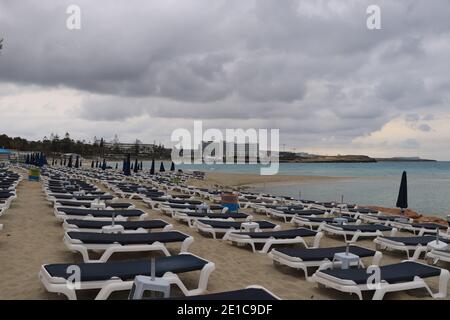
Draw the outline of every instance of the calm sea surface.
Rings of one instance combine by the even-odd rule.
[[[322,164],[280,164],[280,175],[320,176],[333,177],[346,177],[346,179],[309,182],[294,184],[290,183],[271,185],[255,189],[257,191],[263,191],[278,195],[285,195],[299,198],[300,191],[302,198],[323,201],[337,201],[344,195],[344,201],[349,203],[368,204],[391,207],[395,207],[401,176],[404,169],[408,174],[409,202],[410,208],[423,213],[444,216],[450,214],[450,162],[380,162],[376,163],[344,163]],[[176,168],[198,170],[209,172],[252,173],[259,173],[260,166],[256,165],[182,165]],[[145,161],[144,168],[150,168],[150,163]],[[166,169],[170,169],[170,164],[166,163]]]

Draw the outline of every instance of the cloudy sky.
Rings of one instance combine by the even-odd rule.
[[[131,1],[39,0],[1,0],[0,5],[0,38],[4,38],[4,47],[0,55],[0,133],[39,140],[53,132],[62,135],[68,130],[74,138],[92,140],[94,136],[112,139],[116,133],[123,142],[131,142],[138,138],[145,142],[160,141],[169,145],[171,132],[177,128],[192,129],[194,120],[203,120],[205,128],[278,128],[286,148],[324,154],[367,154],[373,156],[420,156],[450,161],[450,59],[450,4],[448,0],[354,1],[328,0],[139,0]],[[81,30],[70,30],[66,28],[67,8],[72,3],[81,8]],[[368,30],[366,9],[371,3],[381,7],[381,30]]]

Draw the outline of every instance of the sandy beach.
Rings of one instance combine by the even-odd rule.
[[[17,190],[18,197],[6,214],[0,218],[0,222],[4,224],[4,229],[0,234],[0,299],[65,299],[65,297],[46,292],[38,278],[38,272],[43,263],[75,263],[81,261],[81,256],[68,251],[62,243],[63,229],[60,222],[55,219],[52,206],[44,199],[41,183],[23,180]],[[301,272],[280,267],[274,267],[271,260],[265,255],[252,253],[249,248],[240,248],[224,242],[203,236],[187,226],[157,212],[152,212],[141,200],[130,200],[136,207],[150,213],[150,219],[160,218],[172,224],[175,230],[179,230],[193,236],[195,240],[190,251],[216,264],[216,269],[210,278],[208,290],[212,293],[243,288],[250,285],[262,285],[283,299],[315,300],[320,299],[355,299],[355,296],[339,293],[332,290],[319,289],[316,284],[305,281]],[[400,293],[388,294],[387,299],[429,299],[424,289]],[[252,181],[247,177],[240,178],[231,174],[229,179],[217,178],[222,175],[212,174],[205,182],[227,182],[228,184]],[[406,258],[401,254],[383,252],[382,264],[388,264],[402,261]],[[342,245],[342,238],[323,237],[321,247]],[[358,241],[358,245],[370,248],[375,248],[371,240]],[[78,298],[87,299],[95,298],[95,292],[84,292]],[[183,275],[182,279],[193,285],[197,278],[190,275]],[[286,229],[293,227],[278,220],[272,220]],[[254,219],[263,220],[268,218],[254,214]],[[126,294],[118,294],[112,298],[127,298]],[[437,281],[431,281],[433,286],[437,285]]]
[[[345,179],[351,179],[347,177],[334,177],[312,176],[277,175],[267,175],[265,176],[256,174],[238,173],[230,173],[208,172],[204,181],[194,180],[189,181],[189,184],[204,187],[210,187],[219,186],[227,188],[245,188],[261,186],[265,184],[268,185],[273,185],[281,183],[286,184],[290,184],[320,181],[333,181]]]

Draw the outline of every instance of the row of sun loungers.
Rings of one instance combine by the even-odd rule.
[[[129,290],[133,287],[135,276],[150,275],[150,260],[126,261],[110,261],[112,254],[121,253],[161,251],[165,256],[156,259],[156,276],[163,278],[171,284],[179,287],[186,296],[203,294],[206,290],[209,277],[215,268],[215,264],[211,262],[187,252],[194,239],[190,236],[181,232],[172,230],[173,226],[162,220],[143,220],[149,216],[143,210],[137,210],[130,204],[126,205],[115,202],[108,202],[110,198],[105,198],[107,209],[91,209],[92,202],[98,205],[98,197],[92,198],[92,201],[73,199],[69,205],[66,200],[60,200],[56,196],[54,200],[55,216],[62,221],[65,231],[64,242],[68,250],[80,253],[85,263],[77,264],[54,264],[42,266],[39,275],[41,281],[47,290],[51,292],[64,294],[70,299],[76,299],[78,291],[88,289],[99,289],[97,299],[107,299],[113,292]],[[178,275],[200,271],[198,288],[189,290],[184,284]],[[101,230],[112,225],[114,215],[114,226],[120,226],[124,230],[119,233],[105,233]],[[178,255],[172,255],[165,245],[179,243],[181,247]],[[79,278],[76,284],[71,285],[73,270],[78,270]],[[92,251],[102,255],[97,259],[91,259]],[[54,184],[49,181],[45,185],[47,189]]]
[[[119,179],[105,181],[100,173],[95,173],[96,178],[120,197],[140,199],[147,203],[152,209],[187,224],[201,233],[240,246],[250,246],[253,252],[267,254],[275,263],[303,271],[307,280],[315,282],[321,286],[357,295],[361,300],[365,291],[374,292],[373,299],[382,299],[386,293],[421,288],[426,289],[434,299],[446,297],[449,274],[447,270],[417,262],[418,252],[425,253],[430,262],[449,261],[450,254],[448,250],[423,249],[434,237],[424,230],[431,230],[436,226],[412,223],[400,217],[390,218],[377,211],[346,204],[318,202],[266,195],[244,194],[240,197],[244,207],[252,208],[255,214],[264,214],[272,219],[281,219],[296,226],[296,228],[282,230],[279,225],[266,220],[254,221],[251,215],[243,213],[229,213],[220,206],[211,207],[201,213],[198,209],[206,200],[217,199],[217,193],[183,185],[175,186],[167,179],[138,177],[130,182],[124,182]],[[162,277],[179,287],[184,294],[198,300],[230,297],[258,297],[272,299],[278,298],[263,288],[252,288],[214,295],[201,296],[206,290],[209,276],[215,267],[213,263],[186,252],[195,239],[187,234],[172,230],[172,226],[161,220],[143,220],[146,216],[136,214],[128,217],[127,212],[138,211],[130,207],[117,207],[109,206],[107,210],[90,209],[89,204],[78,206],[64,206],[65,199],[55,199],[55,211],[64,222],[66,247],[81,254],[85,263],[74,266],[82,270],[81,287],[69,289],[66,284],[70,276],[66,271],[74,265],[45,265],[41,268],[40,277],[47,290],[64,294],[72,299],[76,298],[76,291],[84,289],[100,289],[97,299],[105,299],[114,292],[131,289],[136,275],[148,275],[150,271],[149,261],[108,261],[113,253],[127,251],[161,251],[166,256],[156,259],[157,277]],[[404,250],[411,260],[395,264],[380,266],[382,255],[381,250]],[[178,276],[189,272],[200,272],[199,286],[191,291],[186,288]],[[361,258],[347,269],[340,269],[341,263],[334,261],[335,255],[347,251]],[[353,245],[321,248],[320,243],[324,235],[341,237]],[[122,234],[105,234],[98,230],[107,226],[116,210],[117,224],[123,226]],[[355,245],[358,239],[375,238],[376,250]],[[180,255],[171,256],[166,247],[167,243],[181,243]],[[439,278],[439,290],[434,293],[425,281],[429,278]],[[418,235],[414,237],[395,237],[398,230],[408,231]],[[97,260],[90,260],[89,251],[99,251],[104,254]],[[250,222],[257,225],[253,232],[246,232],[244,224]],[[115,204],[117,199],[105,199],[104,203]],[[91,202],[75,198],[71,202]],[[370,259],[367,269],[364,263],[366,259]],[[313,275],[309,272],[311,268],[317,269]],[[304,248],[290,248],[299,244]]]
[[[2,168],[0,171],[0,217],[7,212],[11,205],[13,201],[17,198],[16,189],[18,185],[22,179],[22,176],[6,168]],[[3,228],[3,224],[0,224],[0,230],[4,229]]]

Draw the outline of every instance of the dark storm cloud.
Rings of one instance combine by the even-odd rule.
[[[322,140],[331,137],[345,144],[356,138],[377,130],[394,118],[404,113],[433,115],[437,111],[443,111],[449,99],[448,39],[450,35],[449,2],[444,0],[375,1],[382,9],[382,30],[371,31],[366,28],[366,8],[374,2],[368,1],[233,0],[135,1],[131,3],[108,0],[100,1],[19,1],[5,0],[0,3],[0,37],[5,37],[5,47],[0,57],[0,81],[26,86],[33,85],[51,88],[72,88],[80,91],[82,102],[70,116],[90,121],[120,121],[150,117],[171,121],[203,119],[216,126],[238,124],[249,127],[256,126],[278,127],[291,137],[289,142]],[[69,4],[80,5],[82,12],[82,29],[77,31],[66,30],[66,9]],[[431,131],[431,125],[421,123],[416,126],[422,133]],[[415,143],[405,142],[404,147],[411,147]]]

